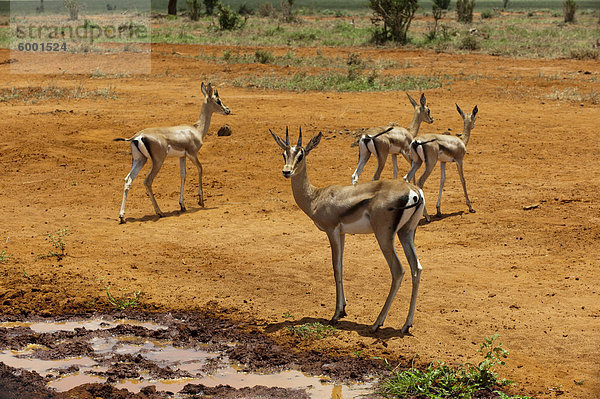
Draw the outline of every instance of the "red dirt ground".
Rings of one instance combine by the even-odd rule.
[[[90,79],[89,75],[11,75],[9,63],[0,64],[2,87],[67,87],[105,88],[112,84],[118,99],[43,99],[33,103],[16,99],[0,103],[0,249],[13,256],[1,265],[0,311],[5,314],[50,315],[86,309],[107,309],[105,287],[116,295],[142,290],[142,306],[148,310],[192,310],[217,305],[238,321],[254,320],[277,340],[288,340],[285,324],[328,320],[333,314],[335,293],[327,238],[294,203],[289,182],[281,176],[282,154],[268,133],[268,127],[280,133],[289,125],[294,137],[300,124],[307,138],[323,130],[325,138],[308,159],[308,173],[315,185],[348,183],[357,161],[357,149],[349,147],[354,138],[348,131],[395,121],[407,126],[412,114],[405,93],[301,93],[232,87],[232,78],[248,73],[291,73],[293,68],[258,65],[219,65],[193,59],[200,51],[221,53],[221,47],[155,45],[151,75],[111,79]],[[515,391],[543,398],[561,397],[590,399],[600,397],[600,320],[599,181],[597,176],[599,104],[545,99],[551,93],[574,89],[585,95],[600,92],[600,63],[593,61],[551,60],[516,60],[480,55],[455,55],[395,50],[351,49],[365,57],[386,57],[406,66],[391,73],[447,75],[451,82],[425,93],[436,123],[422,126],[422,134],[463,129],[454,102],[469,111],[476,103],[480,110],[465,163],[466,180],[476,214],[468,214],[455,168],[449,165],[441,217],[419,227],[416,237],[417,253],[424,268],[414,327],[408,336],[400,333],[408,307],[411,280],[406,277],[382,331],[372,336],[367,331],[385,301],[391,277],[373,236],[353,236],[346,239],[345,276],[348,317],[339,322],[340,334],[305,345],[338,354],[361,350],[364,354],[425,364],[435,360],[454,362],[476,361],[478,344],[496,332],[511,354],[500,375],[518,382]],[[205,209],[195,205],[196,172],[190,165],[186,187],[187,213],[178,213],[178,162],[167,161],[155,182],[154,191],[167,217],[156,219],[139,177],[130,191],[126,225],[117,224],[124,179],[130,168],[129,147],[110,139],[130,136],[141,128],[195,122],[201,103],[200,81],[219,83],[221,97],[233,112],[230,116],[215,115],[200,156],[204,166]],[[45,235],[67,227],[65,259],[42,258],[51,248]],[[435,212],[439,173],[435,171],[425,187],[429,212]],[[231,137],[217,137],[215,131],[225,122],[234,129]],[[376,165],[372,159],[360,180],[369,181]],[[324,54],[345,56],[346,49],[329,49]],[[0,49],[0,62],[15,56]],[[383,178],[392,178],[390,161]],[[401,174],[409,167],[400,160]],[[297,51],[314,54],[316,48]]]

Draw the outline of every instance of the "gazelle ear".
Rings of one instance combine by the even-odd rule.
[[[459,106],[457,106],[459,105],[455,103],[456,107],[457,110],[460,115],[464,120],[465,116],[463,112]]]
[[[426,105],[426,99],[424,93],[422,93],[420,99],[420,103],[422,107],[425,107]]]
[[[472,113],[473,117],[477,117],[476,116],[478,112],[478,109],[477,104],[474,108]]]
[[[416,101],[412,98],[408,92],[406,93],[408,97],[408,98],[411,103],[413,107],[416,107],[417,105]]]
[[[201,90],[202,94],[206,97],[208,96],[207,91],[206,85],[205,85],[203,81],[201,84]]]
[[[285,151],[287,146],[286,146],[285,142],[270,129],[269,130],[269,131],[278,145]]]
[[[319,132],[319,134],[311,139],[305,148],[305,153],[307,154],[311,151],[319,144],[322,137],[322,132]]]

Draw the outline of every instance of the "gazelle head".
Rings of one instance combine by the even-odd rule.
[[[209,107],[208,111],[211,113],[216,112],[226,115],[230,115],[231,110],[220,100],[218,90],[213,88],[211,84],[205,85],[203,81],[201,85],[201,90],[205,98],[205,104]]]
[[[430,113],[430,109],[426,106],[426,99],[424,93],[421,94],[420,101],[419,105],[410,95],[411,94],[406,93],[410,101],[414,108],[419,122],[425,122],[429,124],[433,123],[434,120]]]
[[[477,114],[478,113],[478,109],[477,104],[473,109],[472,113],[464,113],[456,103],[456,107],[458,112],[464,121],[464,126],[466,131],[468,129],[469,131],[475,127],[475,123]]]
[[[319,144],[322,136],[321,132],[310,140],[306,147],[302,147],[302,132],[300,127],[298,142],[295,146],[290,146],[289,131],[288,127],[286,127],[286,139],[285,141],[278,136],[269,129],[269,131],[278,145],[284,150],[283,156],[285,163],[282,172],[284,177],[289,178],[295,175],[301,169],[305,168],[306,164],[305,157],[311,151]]]

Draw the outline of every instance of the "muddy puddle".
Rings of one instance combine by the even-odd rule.
[[[237,397],[236,392],[244,397],[287,398],[349,398],[366,397],[373,389],[372,375],[378,375],[382,367],[376,360],[326,357],[315,353],[308,354],[281,347],[259,332],[240,328],[231,322],[194,315],[152,315],[152,319],[121,318],[107,315],[95,315],[85,319],[14,321],[0,322],[0,361],[6,369],[0,376],[0,398],[2,382],[9,378],[31,375],[36,382],[22,381],[24,391],[36,385],[56,395],[67,394],[74,398],[78,392],[97,395],[100,387],[112,389],[107,397],[116,397],[115,392],[138,394],[142,397]],[[259,389],[253,397],[253,389]]]

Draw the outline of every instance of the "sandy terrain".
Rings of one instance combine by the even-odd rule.
[[[322,130],[325,138],[308,159],[308,173],[314,185],[349,184],[358,157],[350,131],[395,121],[408,126],[412,110],[403,92],[371,93],[300,93],[232,87],[231,80],[246,73],[292,73],[293,67],[211,64],[191,58],[202,51],[220,53],[220,47],[158,45],[154,49],[152,75],[98,80],[80,75],[10,75],[8,63],[0,65],[1,87],[59,87],[114,88],[119,98],[41,99],[33,103],[15,99],[0,103],[0,249],[13,256],[1,265],[0,311],[5,314],[50,316],[88,309],[108,309],[105,290],[109,284],[114,295],[141,290],[143,309],[160,311],[191,310],[217,306],[235,320],[255,322],[277,341],[290,340],[286,325],[328,320],[333,315],[335,291],[327,239],[295,204],[289,182],[281,176],[282,156],[267,129],[282,133],[288,124],[294,137],[300,124],[307,138]],[[382,306],[390,284],[390,274],[373,236],[349,236],[346,241],[345,276],[348,316],[339,323],[340,334],[308,345],[336,353],[360,351],[365,355],[425,364],[435,360],[450,362],[476,361],[478,344],[496,332],[511,354],[500,375],[517,381],[515,392],[542,398],[558,397],[588,399],[600,397],[600,284],[598,146],[599,104],[546,99],[550,94],[576,88],[582,95],[600,92],[600,63],[592,61],[537,61],[388,50],[357,49],[363,57],[382,56],[411,66],[391,72],[417,75],[440,74],[453,78],[443,88],[425,91],[435,124],[422,126],[421,133],[460,132],[463,125],[453,103],[469,111],[476,103],[480,109],[464,165],[470,197],[477,213],[468,214],[455,167],[449,164],[441,217],[419,227],[416,236],[417,253],[424,268],[414,327],[408,336],[400,333],[408,308],[411,280],[406,277],[382,331],[372,336],[367,330]],[[178,212],[179,165],[169,159],[155,181],[154,192],[167,218],[156,218],[139,177],[129,194],[126,225],[117,224],[124,179],[130,168],[129,145],[110,141],[115,137],[128,137],[141,128],[196,122],[201,102],[200,81],[219,83],[221,98],[233,110],[230,116],[215,115],[200,156],[204,166],[205,209],[196,206],[197,176],[189,162],[186,190],[187,213]],[[71,234],[65,238],[67,257],[39,259],[52,248],[45,236],[65,227]],[[429,209],[434,214],[439,175],[437,169],[424,187]],[[217,137],[215,131],[225,122],[234,129],[231,137]],[[372,159],[360,180],[369,181],[376,166]],[[15,56],[0,50],[0,62]],[[390,161],[382,177],[392,178]],[[344,56],[344,50],[333,49],[325,53]],[[401,174],[409,165],[400,160]]]

